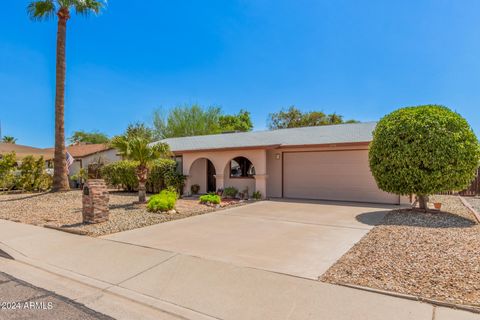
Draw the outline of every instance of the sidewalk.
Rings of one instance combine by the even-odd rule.
[[[149,318],[154,319],[327,319],[376,319],[461,320],[480,319],[480,315],[431,305],[424,303],[323,283],[316,281],[181,254],[102,239],[79,236],[39,227],[0,220],[0,249],[14,257],[15,261],[0,258],[0,270],[32,284],[55,292],[85,305],[90,308],[119,319]]]

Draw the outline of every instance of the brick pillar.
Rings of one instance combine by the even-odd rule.
[[[109,196],[107,187],[105,181],[102,179],[89,179],[85,184],[83,189],[82,204],[82,211],[83,223],[98,223],[108,221],[109,217]]]

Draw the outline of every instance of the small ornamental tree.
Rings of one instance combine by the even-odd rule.
[[[128,160],[132,160],[137,162],[136,173],[138,180],[138,188],[139,202],[142,203],[146,202],[146,183],[148,178],[149,168],[149,164],[162,157],[166,157],[170,155],[170,150],[168,145],[163,143],[158,143],[150,146],[150,141],[140,134],[128,135],[114,137],[111,143],[111,145],[119,151],[119,154]]]
[[[425,106],[408,107],[397,110],[385,116],[379,121],[373,134],[373,140],[370,146],[369,157],[370,168],[379,188],[387,192],[403,195],[416,194],[418,199],[420,209],[427,210],[428,195],[455,190],[461,190],[467,187],[473,180],[480,161],[480,146],[477,138],[466,120],[457,113],[443,106],[435,105],[423,105]]]

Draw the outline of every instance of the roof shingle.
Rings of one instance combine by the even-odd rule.
[[[232,133],[164,139],[160,141],[168,144],[173,152],[188,151],[194,151],[218,149],[233,148],[244,148],[274,146],[283,146],[316,145],[326,144],[368,142],[372,141],[372,134],[377,122],[367,122],[363,123],[344,124],[286,129],[263,131],[259,131]]]

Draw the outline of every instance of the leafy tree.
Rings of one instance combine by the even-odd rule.
[[[250,117],[249,111],[242,110],[236,115],[223,115],[220,107],[211,107],[205,108],[197,104],[189,106],[178,106],[170,110],[167,116],[163,115],[161,110],[157,110],[154,114],[155,137],[158,139],[177,137],[215,134],[227,131],[250,131],[253,127]]]
[[[354,123],[359,121],[353,120],[344,121],[342,116],[335,113],[328,115],[320,111],[303,112],[294,106],[292,106],[287,109],[283,109],[276,113],[272,113],[269,115],[268,126],[270,130],[289,128],[293,128],[311,126],[317,126],[346,123]]]
[[[250,112],[242,109],[237,115],[221,115],[219,118],[219,126],[221,132],[236,131],[244,132],[253,130],[253,126],[250,115]]]
[[[131,124],[127,127],[127,128],[124,134],[127,140],[137,137],[140,137],[150,142],[153,142],[154,138],[154,131],[143,123],[139,122]]]
[[[15,144],[17,140],[17,139],[12,136],[5,136],[2,138],[2,142],[5,143]]]
[[[69,139],[70,143],[74,143],[72,144],[78,143],[99,144],[105,144],[109,142],[110,141],[107,135],[103,133],[97,132],[96,132],[75,131],[71,137]]]
[[[178,106],[170,110],[167,117],[162,116],[160,111],[156,111],[154,115],[154,125],[156,132],[156,137],[160,139],[174,137],[180,137],[200,135],[206,135],[220,132],[219,121],[221,113],[221,109],[217,107],[202,108],[200,105],[195,104],[191,106]]]
[[[66,38],[67,22],[70,17],[70,11],[73,10],[78,14],[85,15],[92,13],[98,14],[105,5],[103,1],[91,0],[39,0],[31,2],[27,7],[28,16],[33,20],[44,20],[58,17],[57,40],[56,63],[56,86],[55,109],[55,142],[54,165],[53,191],[69,190],[68,172],[66,164],[65,134],[64,129],[64,108],[65,88],[66,66]]]
[[[21,190],[30,192],[35,191],[45,191],[50,189],[52,183],[51,178],[46,172],[45,162],[42,156],[36,159],[32,156],[28,156],[23,158],[21,163],[19,167],[19,174],[18,178],[16,182],[16,187]]]
[[[0,190],[9,190],[14,187],[15,183],[15,177],[14,173],[16,165],[17,165],[16,156],[15,152],[11,152],[3,155],[0,158]]]
[[[466,120],[458,114],[443,106],[435,105],[425,105],[421,106],[402,108],[387,115],[379,121],[374,132],[373,141],[370,146],[369,157],[370,168],[379,188],[387,192],[403,195],[416,194],[418,199],[420,209],[426,210],[428,195],[446,191],[461,190],[468,186],[474,178],[480,159],[480,148],[478,140]]]
[[[116,148],[123,157],[128,160],[132,160],[137,162],[136,173],[138,180],[138,188],[139,202],[142,203],[146,202],[146,184],[148,177],[149,170],[148,169],[148,165],[158,158],[165,157],[170,154],[169,148],[167,144],[159,143],[152,145],[150,144],[151,140],[144,136],[142,132],[135,134],[127,131],[126,135],[113,137],[111,144],[114,148]]]

